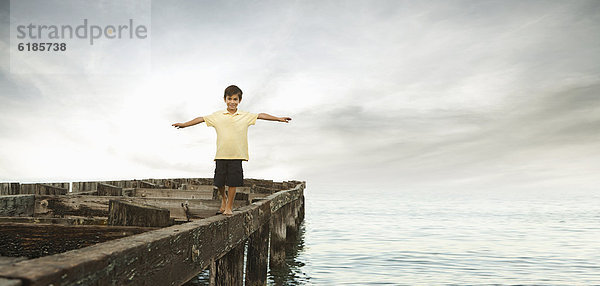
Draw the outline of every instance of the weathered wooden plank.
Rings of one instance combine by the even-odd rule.
[[[35,183],[31,184],[21,184],[20,194],[27,194],[48,195],[65,195],[68,191],[68,183]],[[67,185],[66,188],[60,186],[64,186]]]
[[[45,224],[2,223],[0,224],[0,241],[2,241],[0,248],[0,255],[13,257],[18,256],[25,256],[31,258],[41,257],[84,247],[118,238],[140,233],[157,228],[98,226],[72,226]]]
[[[35,216],[58,216],[62,217],[66,216],[101,217],[108,217],[108,208],[109,200],[116,198],[109,196],[80,196],[76,195],[66,196],[40,196],[36,195],[35,204]],[[204,218],[214,215],[220,206],[220,201],[213,200],[193,199],[167,198],[120,197],[119,199],[128,202],[150,205],[169,210],[172,218],[181,219],[188,219],[183,205],[187,205],[189,211],[188,215],[192,218]],[[249,203],[246,201],[234,201],[234,208],[238,208]]]
[[[35,200],[34,195],[9,195],[5,196],[0,196],[0,216],[33,216],[34,212],[34,204]]]
[[[242,207],[231,216],[215,216],[206,219],[159,229],[132,236],[93,245],[88,247],[41,258],[19,262],[11,266],[0,268],[0,277],[24,279],[30,285],[125,285],[179,285],[189,280],[210,265],[211,260],[218,259],[247,239],[250,234],[255,231],[253,224],[243,227],[245,220],[250,217],[259,225],[266,223],[270,209],[268,202]]]
[[[180,184],[179,184],[173,180],[167,179],[160,179],[162,180],[161,184],[165,186],[165,188],[174,189],[178,189],[180,186]]]
[[[97,190],[93,190],[91,191],[83,191],[73,192],[69,192],[65,195],[83,195],[92,196],[96,196],[98,195],[98,191]]]
[[[211,185],[204,185],[194,184],[184,183],[180,185],[180,186],[182,190],[195,190],[202,191],[200,190],[207,191],[212,191],[215,187]]]
[[[250,201],[249,197],[249,193],[246,193],[242,191],[240,192],[239,193],[236,189],[236,192],[234,200],[243,201]],[[220,200],[221,199],[221,195],[219,193],[218,189],[214,189],[212,193],[212,199],[216,200]],[[226,188],[225,192],[228,193],[228,191]]]
[[[159,188],[159,185],[154,183],[152,183],[144,180],[142,181],[138,181],[137,184],[136,188]]]
[[[263,187],[255,185],[252,187],[252,191],[253,193],[264,194],[272,194],[279,191],[281,190],[276,188]]]
[[[114,186],[109,184],[102,183],[98,183],[97,186],[98,196],[122,196],[123,194],[123,188]]]
[[[97,217],[92,218],[86,217],[77,217],[61,218],[39,217],[0,217],[0,223],[10,223],[8,222],[17,223],[47,224],[73,225],[107,225],[107,218]]]
[[[155,227],[165,227],[173,224],[170,218],[169,210],[146,205],[137,204],[116,200],[109,200],[109,209],[108,224],[114,226],[132,226]]]
[[[139,188],[135,188],[130,194],[130,196],[137,197],[160,198],[171,198],[194,199],[212,199],[212,189],[208,190],[188,190],[166,189],[153,189]]]
[[[97,217],[108,217],[108,200],[115,197],[101,196],[69,195],[67,196],[58,196],[36,195],[35,198],[35,210],[34,212],[36,216],[58,216],[62,217],[67,215],[72,216]]]
[[[191,218],[206,218],[215,215],[215,213],[220,207],[220,200],[189,199],[170,198],[126,198],[127,201],[131,200],[137,202],[163,208],[169,209],[172,218],[181,219],[185,219],[187,218],[185,205],[187,206],[188,214]],[[234,209],[250,204],[246,201],[234,201]]]
[[[272,188],[273,186],[273,180],[252,179],[251,179],[244,179],[244,185],[252,186],[253,185],[259,186]]]

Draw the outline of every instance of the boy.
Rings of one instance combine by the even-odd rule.
[[[233,215],[232,209],[236,191],[236,187],[243,187],[243,176],[242,161],[249,161],[248,150],[247,133],[249,125],[254,125],[257,119],[285,122],[287,123],[292,119],[289,117],[276,117],[265,113],[255,114],[238,110],[237,108],[242,99],[242,90],[233,84],[225,89],[224,96],[224,100],[228,109],[219,111],[207,116],[199,117],[184,123],[175,123],[171,125],[177,128],[183,128],[206,122],[208,127],[215,127],[217,134],[217,150],[215,158],[216,165],[214,177],[214,184],[218,189],[222,199],[221,207],[218,213],[226,215]],[[228,194],[225,193],[225,186],[229,187]]]

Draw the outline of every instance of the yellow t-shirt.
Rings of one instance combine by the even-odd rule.
[[[204,119],[208,127],[214,127],[217,133],[217,149],[215,159],[241,159],[246,161],[249,159],[248,150],[248,144],[247,135],[248,127],[255,124],[258,116],[259,115],[239,110],[235,113],[231,115],[227,110],[223,110],[204,117]]]

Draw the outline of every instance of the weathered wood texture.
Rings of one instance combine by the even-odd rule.
[[[188,189],[199,187],[201,189],[207,186],[212,188],[213,181],[212,179],[200,178],[182,178],[178,179],[153,179],[131,180],[102,181],[80,182],[72,182],[72,191],[74,192],[96,190],[98,183],[102,183],[122,188],[145,188],[149,186],[158,188],[181,189],[184,184],[188,186]],[[206,185],[203,187],[200,185]]]
[[[167,227],[132,236],[58,254],[20,262],[7,267],[0,268],[0,277],[25,279],[29,285],[108,285],[179,285],[189,280],[210,265],[210,261],[223,256],[248,238],[256,230],[255,226],[268,223],[269,201],[243,207],[236,211],[233,216],[215,216],[205,219],[184,224]],[[253,223],[246,224],[249,220]]]
[[[269,239],[270,223],[265,223],[249,237],[248,244],[246,264],[246,269],[245,286],[266,285],[267,281],[267,275]]]
[[[221,258],[215,261],[215,285],[220,286],[243,285],[244,253],[244,243],[240,243]]]
[[[34,201],[35,203],[34,195],[9,195],[5,196],[0,196],[0,216],[33,216],[34,212]]]
[[[285,205],[301,197],[303,193],[304,188],[305,188],[303,184],[298,184],[293,189],[281,191],[266,197],[266,199],[271,201],[271,211],[276,212],[280,208]]]
[[[180,285],[189,280],[212,264],[214,272],[218,271],[217,263],[225,262],[230,257],[240,257],[239,255],[225,256],[242,249],[246,240],[253,245],[252,253],[261,252],[248,257],[254,266],[248,267],[260,271],[251,281],[260,281],[250,285],[264,285],[263,280],[266,275],[262,271],[265,267],[261,259],[266,261],[265,235],[259,232],[271,232],[271,241],[275,232],[280,242],[285,242],[287,227],[284,212],[288,209],[290,215],[299,215],[300,206],[293,207],[295,200],[303,200],[304,182],[279,182],[249,179],[247,187],[258,186],[269,188],[289,189],[270,195],[259,201],[235,209],[232,216],[219,215],[178,225],[170,226],[53,255],[22,261],[0,268],[0,277],[8,279],[22,279],[25,285]],[[86,202],[88,209],[92,201],[102,207],[107,215],[108,200],[115,197],[95,197],[93,201],[90,196],[41,196],[36,196],[36,210],[45,201],[47,210],[57,198],[65,209],[75,210],[77,203]],[[163,204],[169,205],[187,203],[192,210],[195,204],[202,200],[167,198],[137,198],[119,197],[119,200],[146,203],[153,200],[161,201],[153,205],[159,207]],[[212,183],[212,179],[168,179],[179,185],[188,184],[192,185]],[[124,188],[132,188],[130,182],[120,185],[110,181],[111,185]],[[220,202],[216,200],[210,200],[216,204],[210,207],[219,208]],[[215,279],[214,283],[224,283],[222,279]],[[63,206],[71,204],[67,209]]]
[[[210,185],[200,185],[196,184],[182,183],[180,187],[181,190],[197,190],[212,191],[214,188],[214,186]]]
[[[10,279],[2,278],[0,276],[0,286],[21,286],[23,285],[21,280],[14,279]]]
[[[263,187],[254,185],[253,187],[252,185],[252,190],[254,193],[267,194],[272,194],[276,192],[281,191],[279,189],[267,187]]]
[[[286,207],[284,206],[271,214],[270,227],[271,232],[270,239],[270,245],[269,249],[270,253],[269,258],[269,263],[271,268],[280,268],[285,265],[285,246],[286,236],[285,213]]]
[[[0,256],[0,267],[2,267],[6,265],[10,265],[17,262],[29,259],[29,258],[22,256],[16,257],[12,257]]]
[[[91,226],[71,226],[44,224],[0,223],[0,240],[3,244],[0,248],[0,255],[12,257],[25,256],[31,258],[35,258],[64,252],[69,250],[76,249],[119,238],[141,233],[155,228],[123,227]]]
[[[73,192],[69,192],[65,195],[83,195],[92,196],[96,196],[98,195],[98,191],[96,190],[92,190],[94,191],[83,191]]]
[[[20,194],[20,183],[17,182],[13,183],[8,182],[6,183],[0,183],[0,195],[15,195]]]
[[[9,223],[7,222],[17,223],[45,224],[75,225],[107,225],[107,218],[101,218],[79,217],[58,218],[44,217],[0,217],[0,223]]]
[[[95,217],[108,217],[108,202],[112,197],[86,196],[79,195],[59,196],[37,195],[35,197],[35,216],[54,216],[63,217],[67,215],[72,216]]]
[[[236,192],[234,200],[243,201],[249,201],[249,193],[245,192],[243,191],[245,190],[239,190],[241,191],[236,190]],[[212,199],[216,200],[220,200],[221,198],[221,196],[217,188],[212,192]],[[226,195],[228,193],[228,189],[226,187],[225,191]]]
[[[172,225],[172,222],[170,218],[169,210],[146,205],[135,204],[133,203],[116,200],[109,200],[109,209],[108,224],[118,226],[132,226],[155,227],[163,227]]]
[[[73,182],[71,192],[81,192],[92,191],[97,190],[97,183],[99,182]]]
[[[63,196],[40,196],[36,195],[35,206],[35,216],[60,217],[68,216],[99,217],[108,217],[109,200],[116,198],[112,196],[81,196],[77,195]],[[220,201],[214,200],[191,199],[171,198],[152,198],[130,197],[119,197],[119,200],[128,202],[148,205],[168,209],[172,218],[179,219],[187,219],[186,212],[182,205],[188,204],[189,214],[192,218],[205,218],[214,215],[220,206]],[[246,201],[234,201],[234,209],[250,203]]]
[[[285,216],[284,220],[286,227],[286,241],[291,242],[296,241],[298,233],[299,223],[297,219],[298,215],[298,200],[294,200],[288,204],[287,212]]]
[[[50,183],[46,184],[38,183],[32,184],[21,184],[20,189],[20,194],[26,194],[47,195],[65,195],[68,191],[69,183]]]
[[[123,188],[114,186],[109,184],[101,183],[97,183],[97,188],[98,196],[122,196],[123,194]]]
[[[166,189],[152,189],[140,188],[136,188],[128,195],[135,197],[161,198],[169,198],[192,199],[212,199],[212,188],[209,190],[188,190]]]

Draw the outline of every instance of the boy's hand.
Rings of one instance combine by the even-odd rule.
[[[291,120],[293,120],[289,117],[278,117],[274,116],[264,113],[259,113],[257,119],[267,120],[272,121],[286,122],[287,123]]]
[[[182,123],[174,123],[176,124],[172,124],[172,126],[176,127],[178,129],[187,127]]]

